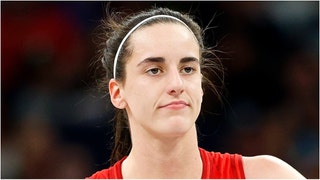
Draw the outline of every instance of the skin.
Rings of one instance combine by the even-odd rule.
[[[251,179],[300,179],[304,179],[306,178],[302,175],[296,170],[288,164],[280,159],[273,156],[267,155],[262,155],[258,156],[248,157],[243,157],[243,162],[244,170],[246,178]]]
[[[118,82],[112,78],[109,83],[109,88],[111,100],[114,106],[121,109],[126,109],[129,119],[132,142],[132,149],[125,161],[122,164],[122,174],[124,178],[201,178],[202,172],[202,163],[199,151],[198,146],[195,122],[200,112],[203,94],[201,83],[202,76],[200,71],[199,58],[200,60],[199,46],[193,34],[185,26],[178,23],[160,23],[136,30],[129,39],[129,47],[133,51],[126,63],[126,78],[125,82]],[[291,167],[282,161],[268,156],[261,156],[257,157],[243,157],[244,170],[247,178],[268,178],[278,174],[283,175],[276,178],[304,178]]]

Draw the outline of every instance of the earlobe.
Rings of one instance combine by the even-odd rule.
[[[124,109],[126,105],[126,102],[125,102],[121,92],[121,87],[119,83],[115,79],[111,79],[109,82],[109,89],[110,99],[112,103],[116,108],[120,109]]]

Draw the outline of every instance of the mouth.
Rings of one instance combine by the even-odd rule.
[[[172,102],[171,102],[167,104],[161,106],[158,108],[164,108],[168,109],[177,110],[182,109],[186,107],[189,107],[190,105],[184,101],[174,101]]]

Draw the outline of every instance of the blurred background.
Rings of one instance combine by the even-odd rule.
[[[276,156],[287,162],[308,178],[319,178],[319,2],[314,1],[298,2],[190,2],[112,2],[109,7],[132,12],[154,6],[159,7],[166,7],[186,12],[191,12],[202,27],[208,26],[213,28],[205,32],[207,45],[228,53],[219,53],[226,70],[224,96],[222,105],[210,91],[204,96],[203,111],[198,120],[199,136],[199,146],[208,150],[249,155],[268,154]],[[107,168],[111,147],[112,128],[109,123],[113,115],[103,94],[99,93],[94,85],[95,80],[91,65],[96,50],[91,42],[93,29],[99,24],[99,20],[104,17],[106,2],[17,2],[1,1],[1,178],[84,178],[101,169]]]

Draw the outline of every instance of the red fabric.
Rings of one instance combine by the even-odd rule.
[[[221,178],[226,179],[244,179],[245,177],[242,162],[242,156],[237,154],[232,154],[226,153],[222,154],[217,152],[209,152],[199,148],[199,149],[203,164],[203,168],[202,179],[217,179]],[[121,166],[122,162],[127,158],[125,157],[119,161],[111,167],[107,169],[102,170],[95,173],[91,176],[87,178],[91,179],[122,179]]]
[[[117,162],[111,167],[110,167],[107,169],[102,170],[95,173],[91,176],[87,178],[89,179],[123,179],[121,170],[121,166],[122,162],[127,158],[125,157],[123,158]]]
[[[204,150],[200,148],[200,152],[203,163],[203,168],[202,179],[217,179],[221,178],[226,179],[245,179],[245,177],[242,162],[242,156],[237,154],[232,154],[226,153],[222,154],[217,152],[209,152]]]

